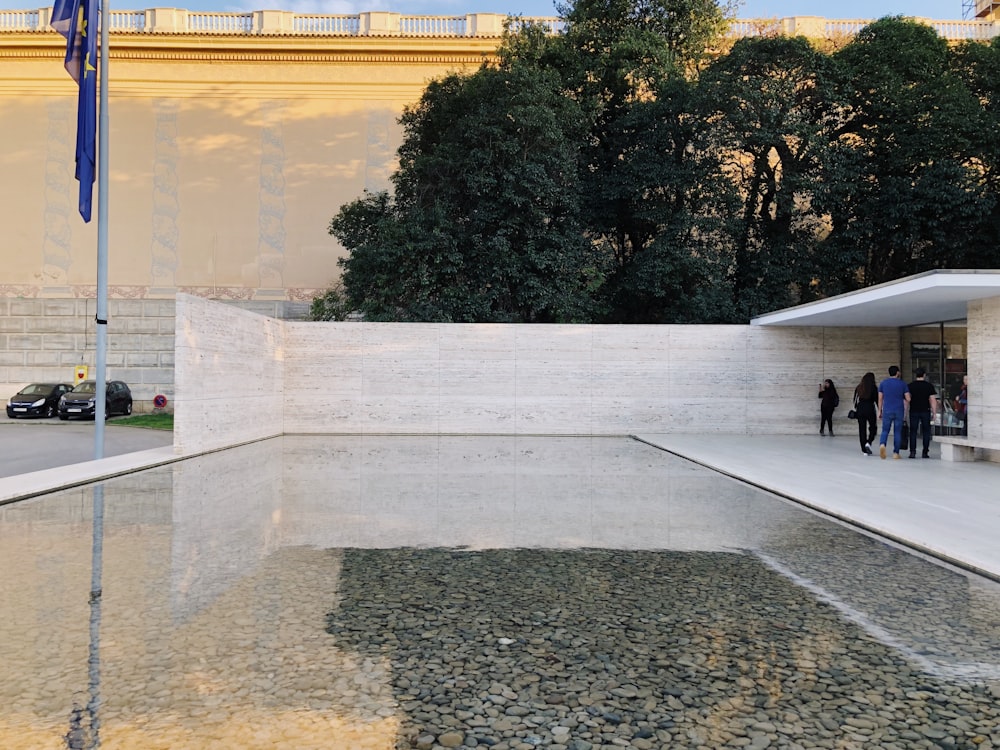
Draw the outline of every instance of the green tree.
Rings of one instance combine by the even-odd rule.
[[[589,124],[579,159],[581,214],[585,218],[587,235],[600,254],[604,276],[598,294],[602,320],[628,322],[690,320],[695,315],[718,316],[704,291],[717,288],[712,253],[703,252],[693,196],[698,193],[697,164],[688,151],[693,125],[686,108],[690,100],[690,77],[727,28],[727,12],[713,0],[580,0],[571,6],[562,6],[569,30],[538,57],[540,65],[549,65],[560,73],[568,95],[580,104]]]
[[[625,153],[633,148],[632,138],[645,136],[637,131],[632,109],[653,101],[667,89],[673,95],[682,95],[682,87],[670,83],[684,79],[706,55],[711,44],[725,33],[727,21],[724,11],[712,0],[580,0],[573,5],[560,7],[568,23],[568,32],[552,45],[551,54],[542,60],[555,66],[564,80],[568,93],[579,103],[589,121],[589,131],[581,151],[580,169],[582,210],[593,240],[604,248],[613,272],[617,272],[656,237],[657,227],[638,215],[645,197],[634,181],[632,171],[624,162]]]
[[[654,98],[634,103],[609,132],[620,155],[613,167],[615,189],[621,204],[627,206],[618,234],[593,232],[611,263],[601,291],[605,321],[636,323],[696,322],[727,322],[732,316],[732,304],[727,291],[728,258],[722,250],[726,245],[720,216],[728,215],[727,187],[714,170],[714,162],[693,148],[704,125],[692,115],[693,87],[685,79],[674,77],[660,81]]]
[[[979,120],[971,124],[973,132],[970,138],[974,144],[968,163],[970,171],[978,177],[979,211],[977,218],[970,226],[965,235],[965,253],[955,259],[954,267],[981,268],[1000,268],[1000,140],[996,137],[1000,129],[1000,37],[995,37],[989,45],[975,42],[968,42],[956,48],[952,56],[954,71],[963,81],[980,105]]]
[[[499,67],[484,67],[472,76],[452,75],[430,84],[418,104],[406,110],[401,120],[404,130],[399,169],[394,175],[394,195],[369,195],[341,209],[329,229],[351,253],[342,261],[347,299],[370,320],[427,320],[469,322],[564,322],[590,319],[588,287],[595,273],[593,252],[580,224],[576,164],[584,123],[579,107],[563,94],[553,73],[512,61]]]
[[[825,286],[828,292],[880,283],[925,270],[953,266],[963,261],[967,231],[983,210],[981,172],[970,162],[978,136],[981,106],[955,71],[947,43],[925,24],[889,17],[867,26],[854,40],[835,55],[842,77],[840,100],[845,108],[845,122],[838,132],[828,165],[829,178],[820,204],[829,212],[832,227],[823,247],[825,254],[853,276]],[[829,280],[833,279],[833,268],[828,267]]]
[[[726,218],[725,245],[731,255],[730,283],[733,301],[739,320],[798,301],[808,291],[814,270],[813,259],[824,219],[814,208],[813,197],[823,174],[823,166],[831,129],[836,127],[838,110],[831,98],[831,61],[802,37],[762,37],[739,40],[728,54],[708,66],[698,82],[699,116],[705,123],[705,142],[699,147],[711,154],[728,188],[730,210]]]

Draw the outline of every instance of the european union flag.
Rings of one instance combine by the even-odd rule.
[[[98,25],[97,0],[55,0],[51,21],[52,27],[67,39],[67,50],[65,58],[65,68],[79,85],[78,106],[78,121],[76,151],[76,178],[80,183],[79,210],[85,222],[89,222],[91,217],[93,185],[95,180],[97,115],[97,41]]]

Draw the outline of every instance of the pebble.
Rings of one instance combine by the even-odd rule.
[[[435,736],[437,747],[493,747],[499,750],[589,750],[733,747],[760,750],[777,747],[813,749],[846,747],[919,750],[932,747],[1000,749],[998,686],[987,681],[950,681],[924,673],[896,650],[867,635],[851,621],[750,556],[732,553],[693,552],[498,550],[471,553],[439,549],[345,550],[339,605],[329,618],[329,630],[342,648],[365,654],[382,653],[391,663],[386,674],[399,694],[415,699],[399,717],[415,742],[399,741],[394,750],[422,747],[426,736]],[[388,652],[379,645],[390,622],[394,638]],[[482,652],[482,643],[499,646]]]

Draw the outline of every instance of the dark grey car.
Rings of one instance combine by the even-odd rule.
[[[80,383],[69,392],[63,395],[59,401],[58,414],[60,420],[75,418],[93,419],[96,415],[96,381],[88,380]],[[129,388],[124,382],[115,380],[106,382],[106,417],[116,414],[130,415],[132,411],[132,396]]]

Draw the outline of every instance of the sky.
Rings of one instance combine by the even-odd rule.
[[[188,10],[209,11],[287,10],[302,13],[339,14],[355,14],[368,11],[389,11],[412,15],[463,15],[468,13],[485,12],[527,16],[556,16],[555,0],[172,0],[170,5]],[[936,20],[962,19],[964,0],[838,0],[743,0],[737,13],[738,18],[778,18],[794,16],[819,16],[831,19],[873,19],[889,15],[915,16]],[[139,10],[165,5],[159,0],[109,0],[112,10]],[[45,5],[35,0],[0,0],[0,8],[31,9]]]

